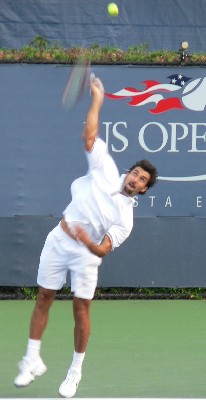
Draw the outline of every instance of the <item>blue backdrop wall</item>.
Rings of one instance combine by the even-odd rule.
[[[122,173],[138,159],[148,158],[157,166],[159,174],[159,183],[144,196],[135,197],[134,210],[134,230],[132,236],[118,249],[106,257],[100,269],[99,286],[186,287],[206,287],[205,263],[206,255],[205,239],[206,218],[205,169],[206,135],[205,107],[206,101],[206,70],[202,68],[175,67],[171,68],[116,66],[96,66],[92,69],[104,81],[106,96],[101,114],[100,135],[108,144],[109,149]],[[70,199],[70,185],[74,178],[85,173],[87,169],[81,138],[81,133],[90,99],[89,94],[85,97],[76,109],[68,113],[61,107],[61,97],[71,67],[54,65],[0,65],[0,108],[1,112],[0,149],[0,184],[1,188],[0,205],[0,286],[35,285],[39,256],[47,234],[60,220],[62,212]]]
[[[99,286],[184,286],[206,286],[205,266],[206,252],[204,241],[206,220],[205,169],[206,136],[205,105],[206,81],[204,68],[158,68],[121,66],[111,67],[94,67],[94,72],[103,79],[107,94],[101,116],[100,134],[107,142],[121,173],[138,158],[148,158],[157,165],[159,173],[159,184],[142,198],[135,198],[134,217],[134,232],[128,241],[105,259],[100,271]],[[69,185],[77,175],[84,174],[87,168],[80,137],[89,100],[89,96],[83,100],[78,109],[67,115],[61,107],[61,95],[69,72],[70,66],[40,65],[0,65],[0,113],[1,117],[0,176],[1,191],[0,204],[0,285],[35,285],[40,252],[48,231],[60,221],[62,211],[70,199]],[[205,31],[206,5],[204,0],[116,0],[120,11],[118,17],[112,18],[107,13],[108,0],[2,0],[0,10],[0,47],[20,48],[30,43],[38,34],[54,45],[87,47],[95,44],[123,48],[148,44],[148,50],[169,50],[178,51],[181,41],[188,40],[190,52],[205,52]],[[133,93],[124,89],[133,87]],[[117,94],[125,94],[121,100]]]

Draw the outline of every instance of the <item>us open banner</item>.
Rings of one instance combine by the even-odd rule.
[[[126,167],[125,155],[128,161],[136,158],[148,158],[157,166],[159,174],[159,183],[153,192],[137,198],[135,205],[138,216],[206,216],[206,109],[206,70],[195,68],[139,68],[135,67],[125,68],[120,67],[113,82],[106,87],[107,105],[111,107],[113,118],[109,121],[105,121],[106,136],[111,149],[121,160]]]

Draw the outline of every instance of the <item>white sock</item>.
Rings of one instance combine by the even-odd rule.
[[[39,356],[40,354],[41,340],[30,339],[30,337],[28,340],[26,356],[27,357],[31,360],[36,360]]]
[[[74,351],[72,364],[71,365],[69,370],[71,371],[71,370],[76,372],[81,373],[82,366],[85,355],[85,351],[84,353],[78,353],[75,351]]]

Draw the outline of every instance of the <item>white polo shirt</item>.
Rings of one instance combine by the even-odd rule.
[[[116,165],[113,159],[108,152],[106,143],[102,139],[97,138],[91,151],[86,153],[89,167],[88,172],[86,175],[77,179],[72,183],[71,188],[72,201],[63,212],[64,220],[72,227],[72,223],[79,223],[84,227],[95,243],[99,244],[106,234],[110,237],[113,249],[121,245],[127,238],[130,234],[133,226],[133,198],[124,195],[120,193],[122,185],[125,175],[120,176]]]

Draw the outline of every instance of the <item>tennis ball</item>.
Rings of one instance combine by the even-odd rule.
[[[109,3],[108,6],[108,12],[110,16],[117,16],[119,12],[117,5],[114,3]]]

